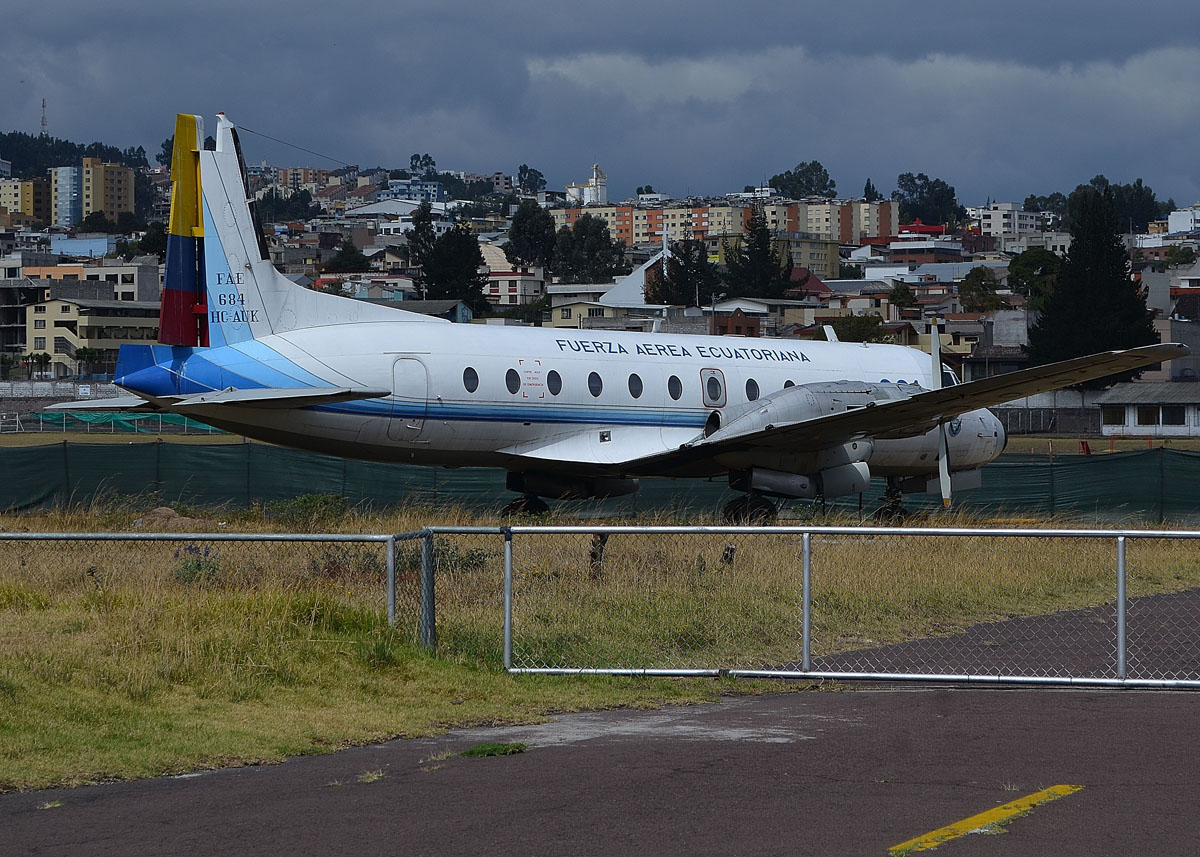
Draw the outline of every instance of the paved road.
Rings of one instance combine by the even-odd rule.
[[[1200,852],[1200,762],[1195,735],[1200,694],[1180,692],[970,689],[939,687],[869,687],[839,691],[780,695],[658,711],[569,715],[540,726],[455,732],[437,739],[400,741],[265,767],[221,771],[201,775],[0,797],[0,855],[349,854],[459,855],[766,854],[809,855],[885,855],[890,846],[1054,784],[1083,785],[1084,789],[1012,821],[1003,835],[970,835],[941,845],[935,853],[949,855],[1182,855]],[[497,758],[433,757],[495,740],[528,742],[527,753]]]

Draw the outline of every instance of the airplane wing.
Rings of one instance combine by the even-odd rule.
[[[58,403],[46,406],[43,410],[50,411],[111,412],[157,412],[163,409],[146,399],[136,396],[122,396],[106,398]]]
[[[671,462],[682,465],[726,453],[760,449],[820,448],[862,437],[898,433],[920,433],[965,412],[1147,366],[1189,354],[1189,347],[1175,343],[1166,343],[1119,351],[1106,352],[1054,363],[894,399],[794,423],[754,428],[738,431],[739,417],[708,437],[696,437],[673,450],[630,462],[632,473],[652,472]],[[756,413],[752,408],[743,417]]]
[[[323,388],[305,387],[300,388],[264,388],[228,389],[186,397],[171,403],[170,410],[183,410],[214,405],[282,409],[299,408],[317,404],[328,404],[338,402],[391,396],[391,390],[337,387]]]

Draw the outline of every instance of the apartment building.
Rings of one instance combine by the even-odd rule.
[[[35,222],[47,226],[51,221],[50,187],[48,179],[38,179],[25,180],[17,179],[0,179],[0,207],[7,209],[10,214],[21,214],[23,222],[30,223]]]
[[[992,203],[986,207],[968,209],[968,217],[979,221],[981,234],[997,237],[1023,235],[1042,231],[1045,225],[1045,218],[1041,212],[1027,212],[1017,203]]]
[[[100,291],[107,299],[110,294],[112,300],[124,302],[156,302],[160,299],[162,278],[161,267],[155,257],[139,257],[128,264],[118,259],[100,259],[94,264],[71,263],[38,265],[24,265],[21,276],[35,280],[46,281],[46,285],[54,290],[56,297],[92,297],[92,284],[105,283],[109,287]],[[74,284],[82,284],[87,291],[74,292],[69,289]],[[51,298],[48,290],[46,299]]]
[[[82,169],[78,167],[58,167],[50,170],[51,196],[51,219],[54,226],[70,228],[83,219],[82,200]]]
[[[331,170],[306,168],[278,168],[275,173],[276,179],[275,186],[287,194],[307,188],[314,192],[328,183],[331,175]]]
[[[129,343],[144,344],[157,342],[160,305],[156,302],[134,302],[79,299],[54,299],[33,304],[27,313],[25,342],[30,353],[50,353],[51,361],[46,368],[54,378],[85,374],[112,374],[120,345]]]
[[[725,235],[742,232],[753,215],[753,208],[747,204],[732,203],[720,204],[682,204],[658,206],[630,205],[607,205],[553,209],[556,227],[571,226],[581,214],[586,213],[605,221],[613,237],[629,246],[660,244],[665,229],[672,240],[705,240],[713,234]],[[873,202],[858,200],[813,203],[781,200],[764,202],[761,206],[768,227],[773,233],[806,234],[825,240],[855,245],[868,238],[893,236],[899,232],[899,206],[889,201]]]
[[[134,212],[134,173],[132,169],[116,164],[103,162],[97,158],[84,158],[82,162],[82,213],[84,218],[100,210],[108,220],[116,221],[121,212]]]
[[[84,158],[80,167],[58,167],[50,170],[50,195],[51,219],[56,226],[71,227],[94,212],[101,211],[108,220],[116,221],[121,213],[134,211],[134,174],[132,169],[116,164],[104,162],[97,158]]]

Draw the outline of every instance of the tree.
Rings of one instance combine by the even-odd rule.
[[[812,197],[831,198],[836,197],[836,184],[830,177],[826,169],[817,160],[799,163],[795,168],[773,176],[770,180],[770,186],[787,196],[798,198]]]
[[[839,266],[838,279],[863,279],[866,275],[862,265],[849,263],[843,261],[839,261]]]
[[[535,194],[539,191],[545,188],[547,183],[543,175],[539,170],[532,168],[525,164],[521,164],[518,170],[517,180],[519,188],[526,193]]]
[[[553,259],[556,235],[553,215],[532,200],[528,199],[522,201],[514,215],[509,233],[509,241],[503,248],[509,261],[515,265],[537,266],[548,269]]]
[[[107,218],[103,211],[97,209],[85,217],[77,224],[76,229],[81,232],[107,233],[111,234],[119,232],[117,224]]]
[[[155,221],[150,223],[145,232],[138,243],[140,252],[146,254],[153,254],[158,256],[162,262],[165,258],[167,243],[167,236],[164,224],[160,221]]]
[[[756,208],[748,224],[742,240],[735,247],[725,243],[726,274],[724,280],[728,297],[782,297],[783,293],[794,285],[790,280],[792,265],[790,256],[782,261],[768,229],[765,216],[761,208]]]
[[[410,264],[419,267],[430,254],[437,239],[437,235],[433,224],[432,205],[425,200],[413,211],[411,216],[412,228],[405,230],[404,234],[408,243]]]
[[[864,199],[868,202],[874,202],[882,200],[883,196],[876,188],[869,177],[866,181],[863,192]]]
[[[1032,248],[1017,255],[1008,264],[1008,282],[1010,289],[1025,298],[1028,309],[1034,312],[1043,312],[1046,300],[1054,288],[1055,281],[1061,268],[1062,260],[1056,254],[1043,248]]]
[[[888,294],[888,300],[890,304],[899,308],[907,308],[917,306],[917,300],[909,284],[898,280]]]
[[[897,190],[892,193],[892,199],[900,204],[900,217],[903,222],[912,222],[918,218],[925,224],[950,224],[960,221],[965,215],[965,209],[958,204],[954,187],[939,179],[932,179],[925,174],[902,173],[897,180]]]
[[[74,357],[78,364],[78,374],[84,376],[93,374],[95,371],[94,365],[103,355],[102,351],[98,349],[87,347],[80,347],[75,350]]]
[[[645,291],[645,301],[650,304],[696,306],[703,302],[704,298],[716,292],[720,284],[720,278],[714,266],[709,262],[707,248],[703,242],[691,240],[671,244],[671,253],[666,262],[664,275],[662,265],[656,265],[648,270]]]
[[[436,172],[436,162],[429,153],[423,154],[414,153],[410,157],[410,171],[412,175],[423,177],[430,173]]]
[[[290,221],[305,221],[320,215],[320,206],[312,204],[312,197],[310,191],[304,190],[293,193],[289,196],[282,196],[275,188],[271,188],[254,204],[261,223],[274,223]]]
[[[173,135],[162,141],[160,152],[154,156],[159,165],[168,169],[171,165],[173,157],[174,136]]]
[[[1028,195],[1023,202],[1023,211],[1033,213],[1048,212],[1060,219],[1067,214],[1067,197],[1059,191],[1046,196]]]
[[[635,194],[639,196],[645,194],[654,194],[655,191],[652,185],[648,184],[644,186],[638,186],[635,191]]]
[[[343,237],[338,250],[323,266],[323,271],[327,273],[350,272],[361,272],[369,270],[370,265],[364,254],[357,248],[349,237]]]
[[[1185,245],[1173,245],[1167,249],[1165,256],[1165,261],[1169,267],[1179,267],[1190,266],[1194,264],[1197,258],[1195,251],[1191,246]]]
[[[611,238],[607,224],[601,219],[585,213],[577,218],[573,227],[562,226],[556,236],[553,262],[551,267],[563,283],[601,283],[610,281],[615,274],[627,272],[622,245]]]
[[[958,295],[964,312],[988,312],[1009,308],[1010,304],[1006,298],[998,294],[999,282],[993,271],[988,267],[980,265],[971,269],[958,287]]]
[[[1134,280],[1121,236],[1113,192],[1109,186],[1102,191],[1090,186],[1071,195],[1072,244],[1045,304],[1041,317],[1030,330],[1028,351],[1035,366],[1107,350],[1124,349],[1158,342],[1151,314],[1147,309],[1145,293]],[[1083,384],[1089,388],[1098,389],[1137,376],[1141,372],[1127,372]]]
[[[483,312],[488,306],[483,292],[488,280],[486,274],[479,273],[485,262],[477,240],[464,226],[456,225],[438,238],[422,263],[421,271],[416,280],[416,284],[422,291],[425,298],[433,300],[461,300],[476,312]]]

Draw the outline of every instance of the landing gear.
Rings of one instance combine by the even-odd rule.
[[[526,494],[511,501],[502,508],[500,514],[502,518],[546,515],[549,511],[549,506],[541,498],[534,495]]]
[[[902,524],[909,514],[903,507],[902,502],[903,497],[898,477],[888,477],[884,497],[884,503],[875,513],[874,517],[877,523],[886,524]]]
[[[723,507],[722,514],[723,519],[727,524],[742,525],[765,525],[773,523],[778,513],[777,507],[757,493],[748,493],[732,500]]]

